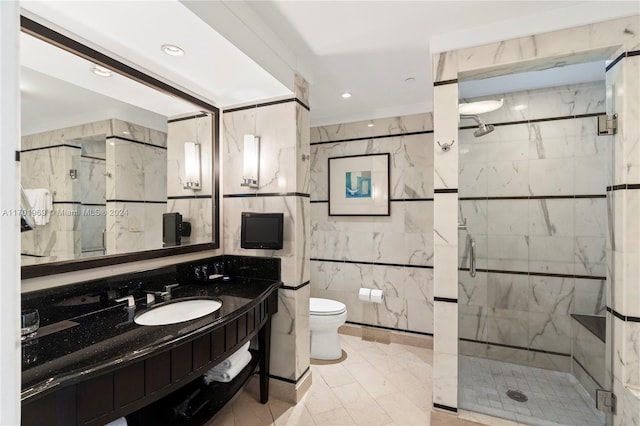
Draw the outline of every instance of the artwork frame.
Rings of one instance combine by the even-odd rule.
[[[390,153],[385,153],[374,154],[354,155],[328,158],[328,216],[390,216]]]

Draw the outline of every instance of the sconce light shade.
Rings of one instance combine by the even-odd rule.
[[[191,142],[185,142],[185,155],[184,160],[185,173],[184,188],[187,189],[199,190],[201,188],[200,179],[201,174],[200,155],[200,144]]]
[[[246,134],[244,137],[244,154],[243,173],[241,186],[247,186],[253,188],[258,188],[259,160],[259,137],[251,134]]]

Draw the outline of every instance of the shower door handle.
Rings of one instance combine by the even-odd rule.
[[[469,237],[470,242],[469,247],[469,272],[471,277],[475,277],[476,275],[476,243],[474,238]]]

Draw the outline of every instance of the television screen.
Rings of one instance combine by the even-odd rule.
[[[242,212],[241,223],[241,247],[249,249],[267,249],[280,250],[283,246],[283,213],[260,213]]]

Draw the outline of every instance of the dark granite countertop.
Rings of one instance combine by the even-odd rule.
[[[222,302],[222,307],[216,312],[194,320],[169,325],[155,326],[140,326],[133,322],[133,315],[124,309],[124,303],[109,302],[111,306],[77,316],[71,316],[41,329],[36,336],[22,342],[22,400],[46,393],[50,390],[79,381],[90,375],[106,373],[156,351],[171,348],[200,334],[211,330],[242,314],[280,285],[280,281],[239,277],[227,282],[218,281],[206,284],[192,284],[182,285],[172,290],[172,301],[188,298],[213,298]],[[146,310],[144,297],[136,298],[135,316]],[[47,330],[60,329],[46,335]]]

